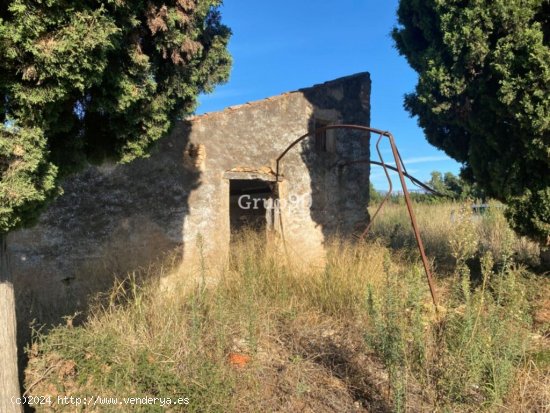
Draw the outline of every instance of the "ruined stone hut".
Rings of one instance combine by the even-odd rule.
[[[9,241],[22,323],[33,317],[40,322],[55,321],[83,305],[88,295],[110,287],[113,276],[145,266],[167,252],[176,249],[182,254],[183,262],[191,262],[199,247],[206,256],[224,256],[228,252],[232,236],[245,226],[263,233],[270,232],[284,239],[287,252],[303,260],[313,259],[322,250],[325,239],[338,232],[347,234],[366,220],[369,166],[366,162],[342,167],[339,161],[369,158],[369,142],[365,133],[331,130],[316,134],[297,145],[282,160],[279,178],[275,174],[275,159],[296,139],[306,133],[330,124],[351,124],[370,125],[370,78],[368,73],[361,73],[213,113],[191,117],[178,123],[170,134],[154,147],[150,157],[122,165],[108,163],[91,167],[63,182],[64,193],[45,210],[36,226],[11,233]]]

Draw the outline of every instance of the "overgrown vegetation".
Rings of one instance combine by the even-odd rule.
[[[5,334],[0,334],[0,411],[19,412],[21,408],[10,401],[19,393],[15,329],[16,321],[15,299],[11,270],[8,264],[6,238],[8,233],[24,225],[32,225],[47,202],[62,192],[59,184],[62,177],[95,162],[110,158],[125,162],[146,156],[152,145],[168,132],[175,120],[194,111],[198,94],[211,92],[216,85],[228,79],[231,61],[227,47],[231,31],[221,21],[220,0],[119,1],[48,0],[44,1],[11,0],[0,2],[0,307],[0,327]]]
[[[497,266],[514,262],[533,268],[540,266],[540,250],[538,245],[525,237],[518,236],[510,228],[504,216],[504,206],[496,201],[489,201],[486,207],[474,210],[471,203],[447,202],[434,204],[421,201],[415,209],[423,241],[429,257],[432,258],[441,275],[454,271],[456,260],[452,252],[452,239],[461,239],[472,243],[472,257],[467,261],[475,267],[480,267],[474,262],[490,251]],[[402,197],[395,197],[382,209],[378,217],[374,220],[370,235],[371,239],[380,239],[388,247],[416,254],[416,243],[411,228],[410,219]],[[371,215],[375,212],[376,206],[369,207]],[[479,268],[474,268],[479,278]],[[462,227],[467,222],[467,231]],[[462,231],[463,235],[456,232]]]
[[[449,219],[448,211],[457,209],[451,224],[424,232],[433,252],[429,238],[437,235],[442,257],[453,263],[445,277],[438,278],[439,312],[434,310],[421,268],[409,242],[403,239],[392,248],[383,226],[393,222],[383,215],[375,228],[380,238],[361,245],[333,239],[328,249],[325,265],[304,267],[287,261],[274,246],[260,241],[255,234],[243,234],[243,239],[236,244],[229,264],[220,268],[204,259],[196,271],[164,267],[142,285],[132,276],[117,283],[107,299],[100,300],[83,326],[60,326],[45,334],[37,333],[34,344],[29,349],[30,363],[25,376],[29,394],[120,397],[189,397],[189,406],[175,406],[172,411],[313,411],[317,412],[376,411],[544,411],[550,404],[550,378],[549,314],[540,300],[550,288],[548,279],[529,273],[513,251],[521,246],[485,236],[486,227],[505,225],[500,208],[480,217],[473,217],[468,209],[447,205],[436,211],[430,206],[417,207],[421,219],[437,215]],[[163,411],[158,405],[81,408],[86,411]],[[74,406],[51,406],[52,411],[78,411]]]

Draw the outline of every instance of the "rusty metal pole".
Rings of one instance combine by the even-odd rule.
[[[380,163],[383,169],[388,182],[389,188],[387,192],[385,197],[379,205],[374,214],[370,219],[368,225],[359,237],[359,240],[364,240],[368,233],[374,221],[378,214],[382,209],[385,204],[391,196],[393,188],[393,184],[389,174],[388,169],[383,159],[379,146],[382,139],[385,135],[381,134],[380,135],[377,141],[376,148],[380,161]]]
[[[405,167],[395,143],[394,137],[390,132],[359,125],[339,124],[341,125],[331,125],[321,128],[317,131],[304,134],[290,144],[279,156],[276,160],[276,176],[278,181],[280,177],[280,162],[285,155],[296,145],[303,140],[319,132],[332,129],[343,129],[365,131],[374,133],[380,135],[376,147],[381,161],[380,163],[384,170],[389,182],[390,190],[372,218],[374,219],[389,196],[392,187],[392,183],[383,160],[379,148],[380,141],[383,135],[389,139],[390,144],[400,180],[413,230],[427,279],[432,299],[437,312],[437,297],[435,289],[435,284],[431,273],[418,226],[405,180]],[[364,239],[372,223],[372,220],[359,238]]]
[[[398,172],[399,177],[404,194],[406,204],[409,214],[414,233],[425,271],[430,291],[434,305],[437,311],[437,297],[433,280],[426,255],[418,226],[412,205],[409,193],[407,188],[403,171],[402,161],[396,147],[393,135],[389,132],[385,132],[383,135],[388,136]]]

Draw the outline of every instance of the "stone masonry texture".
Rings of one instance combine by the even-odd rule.
[[[177,123],[172,132],[153,148],[149,157],[122,165],[108,163],[98,166],[89,166],[83,171],[66,179],[62,185],[64,193],[46,209],[35,226],[11,233],[8,240],[17,291],[18,315],[22,339],[27,338],[28,322],[33,319],[40,323],[58,323],[64,316],[86,308],[90,296],[109,289],[115,277],[141,270],[170,253],[191,264],[199,252],[207,256],[225,257],[230,249],[229,179],[263,179],[274,182],[275,160],[289,144],[318,125],[335,124],[370,125],[370,77],[368,73],[360,73],[311,87],[212,113],[193,117]],[[284,240],[286,252],[306,262],[322,256],[324,243],[334,234],[349,234],[368,220],[366,208],[368,202],[369,164],[363,163],[342,167],[340,160],[369,159],[369,135],[364,133],[333,130],[326,133],[326,151],[317,149],[314,136],[306,139],[289,151],[282,161],[280,181],[274,184],[280,204],[274,228],[277,237]]]

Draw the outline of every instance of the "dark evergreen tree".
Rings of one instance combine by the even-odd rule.
[[[419,124],[424,130],[428,141],[464,165],[461,175],[471,182],[476,182],[487,194],[508,204],[508,216],[513,227],[521,234],[527,235],[548,246],[550,239],[550,0],[534,0],[478,1],[400,0],[398,11],[399,26],[392,33],[399,51],[420,76],[415,91],[405,97],[405,106],[411,114],[418,117]]]
[[[197,95],[202,92],[210,92],[215,85],[227,79],[231,63],[227,48],[230,30],[220,22],[219,0],[14,0],[0,2],[0,236],[2,242],[0,290],[0,412],[19,410],[9,399],[17,387],[17,373],[13,371],[15,354],[13,289],[7,263],[5,236],[8,231],[32,221],[46,201],[58,193],[57,182],[60,176],[75,170],[88,162],[110,157],[126,162],[145,155],[151,144],[167,133],[174,120],[194,110]]]

